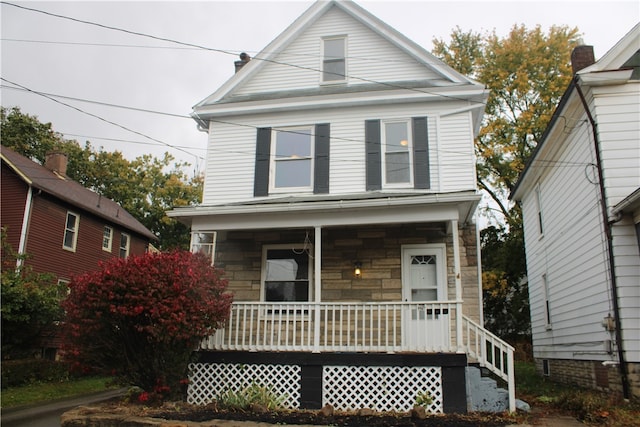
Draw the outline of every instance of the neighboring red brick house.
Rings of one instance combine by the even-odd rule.
[[[44,167],[4,146],[1,150],[1,226],[6,229],[9,242],[16,251],[29,255],[25,263],[38,273],[53,273],[59,281],[67,281],[72,275],[96,269],[99,262],[115,256],[125,257],[131,254],[143,254],[148,250],[150,242],[157,238],[129,213],[113,201],[85,188],[66,176],[66,155],[59,153],[49,155]]]

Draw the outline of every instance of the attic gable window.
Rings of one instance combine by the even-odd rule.
[[[322,82],[325,83],[342,82],[346,80],[346,37],[343,36],[339,37],[323,38],[323,52],[322,75]]]

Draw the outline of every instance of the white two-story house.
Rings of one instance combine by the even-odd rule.
[[[420,392],[432,395],[432,412],[465,412],[465,366],[471,361],[487,364],[508,380],[510,348],[483,329],[478,233],[474,219],[480,198],[476,185],[474,143],[488,95],[483,86],[460,74],[351,1],[318,1],[252,59],[243,53],[236,72],[223,86],[195,106],[192,115],[209,139],[203,202],[201,206],[175,209],[168,214],[192,226],[192,248],[209,253],[215,266],[224,269],[235,299],[228,325],[203,344],[188,393],[190,402],[205,403],[226,387],[240,387],[235,383],[268,382],[293,407],[314,408],[329,403],[339,409],[374,407],[378,409],[408,409]]]
[[[580,46],[572,55],[575,76],[560,102],[545,133],[510,197],[521,202],[529,284],[533,345],[538,371],[556,381],[598,389],[629,398],[640,396],[640,24],[638,24],[596,63],[592,46]]]

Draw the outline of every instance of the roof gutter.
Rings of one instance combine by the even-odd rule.
[[[607,202],[602,164],[600,152],[600,145],[597,124],[589,109],[588,105],[580,84],[580,78],[576,73],[574,80],[576,90],[581,102],[592,128],[595,151],[601,201],[601,208],[602,220],[607,242],[607,251],[609,266],[610,285],[612,294],[615,326],[615,336],[623,394],[624,399],[630,399],[630,393],[627,366],[624,356],[620,311],[618,303],[618,293],[616,276],[615,271],[615,263],[613,255],[613,239],[607,209]]]

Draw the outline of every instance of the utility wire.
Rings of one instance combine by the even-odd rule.
[[[94,26],[105,29],[121,32],[128,34],[180,45],[230,55],[237,56],[238,52],[233,52],[229,50],[209,47],[196,44],[139,32],[85,20],[80,19],[58,14],[3,1],[0,1],[0,4],[4,4],[25,10],[43,14],[54,17]],[[422,90],[385,82],[383,82],[356,76],[338,73],[332,73],[343,77],[354,79],[369,83],[373,83],[392,88],[405,90],[456,100],[462,100],[483,105],[487,105],[485,101],[476,101],[435,92]],[[261,57],[253,57],[252,60],[257,60],[314,72],[322,73],[325,71],[315,68],[298,65]]]
[[[95,118],[104,122],[141,136],[166,146],[177,150],[194,157],[204,160],[204,158],[196,155],[185,150],[174,146],[165,142],[152,137],[145,134],[109,120],[95,114],[86,111],[74,106],[58,100],[53,97],[30,89],[26,87],[11,81],[3,77],[0,77],[1,80],[13,85],[24,89],[29,92],[33,93],[46,98],[52,101],[72,109],[81,113]]]

